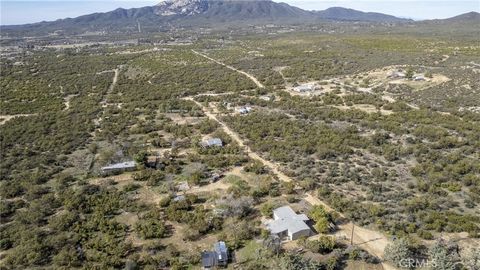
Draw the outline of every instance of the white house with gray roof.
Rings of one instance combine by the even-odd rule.
[[[223,145],[223,143],[221,139],[219,138],[211,138],[206,140],[205,140],[201,142],[201,145],[206,148],[213,147],[222,147]]]
[[[123,162],[109,165],[101,168],[102,172],[102,173],[106,174],[111,173],[119,173],[121,172],[134,170],[136,169],[136,165],[135,161],[126,161],[128,162]]]
[[[273,210],[273,221],[267,222],[267,227],[270,232],[277,235],[281,238],[288,237],[289,240],[295,240],[303,236],[307,237],[311,235],[312,231],[306,223],[310,219],[304,214],[296,214],[294,210],[289,206],[284,206]]]

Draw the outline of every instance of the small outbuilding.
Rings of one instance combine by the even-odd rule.
[[[387,77],[391,79],[401,79],[406,77],[406,74],[404,72],[398,71],[394,71],[390,73]]]
[[[413,80],[416,81],[425,81],[426,80],[424,76],[422,75],[417,75],[413,77]]]
[[[313,84],[304,84],[297,86],[293,88],[293,91],[301,93],[310,92],[314,90],[315,90],[315,88]]]
[[[251,112],[253,110],[252,107],[246,106],[242,106],[244,107],[240,107],[239,109],[236,110],[241,114],[247,114]]]
[[[228,263],[228,252],[227,247],[225,242],[221,241],[220,241],[214,244],[214,252],[216,253],[217,257],[217,265],[222,266],[226,266]]]
[[[294,210],[289,206],[284,206],[273,210],[273,216],[274,220],[266,224],[271,233],[280,237],[281,238],[287,238],[290,240],[295,240],[303,236],[309,237],[308,236],[312,235],[312,231],[306,223],[310,219],[304,214],[296,214]]]
[[[132,171],[136,169],[136,165],[135,161],[129,161],[125,162],[117,163],[102,167],[101,170],[103,174],[108,174],[121,173],[127,171]]]
[[[201,142],[201,146],[205,148],[216,147],[222,147],[223,145],[223,143],[221,139],[219,138],[211,138],[206,140],[205,140]]]
[[[201,255],[202,259],[202,268],[205,269],[212,269],[218,266],[225,267],[228,265],[228,250],[225,242],[222,241],[216,242],[213,247],[213,251],[203,251]]]
[[[208,270],[206,269],[213,269],[216,265],[216,253],[212,251],[205,251],[201,253],[202,261],[202,269]]]

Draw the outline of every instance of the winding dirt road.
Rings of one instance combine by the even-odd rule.
[[[255,77],[248,73],[241,70],[235,68],[231,66],[212,58],[206,55],[196,51],[192,49],[192,52],[211,61],[228,68],[239,73],[244,75],[254,82],[259,88],[265,88],[265,86],[255,78]]]
[[[94,132],[91,132],[92,136],[95,136],[96,132],[100,130],[100,124],[103,118],[103,113],[104,115],[105,109],[103,108],[107,107],[108,103],[107,104],[108,99],[108,95],[112,93],[118,81],[118,78],[120,71],[121,66],[113,70],[108,70],[97,73],[98,74],[102,74],[108,72],[114,72],[114,75],[111,83],[107,91],[100,102],[101,108],[102,106],[102,110],[98,115],[98,117],[93,120],[94,123],[97,127]]]
[[[385,247],[389,244],[389,239],[379,232],[374,231],[354,225],[351,221],[344,224],[339,225],[336,234],[340,234],[350,238],[351,236],[352,228],[354,228],[353,233],[353,244],[362,248],[377,257],[383,259]],[[286,175],[280,170],[278,165],[270,161],[265,159],[253,151],[251,149],[236,132],[231,129],[223,122],[218,119],[215,113],[201,103],[197,101],[192,97],[183,98],[191,101],[199,106],[208,118],[215,121],[220,125],[224,132],[228,134],[233,140],[237,142],[239,146],[244,148],[250,158],[260,161],[276,175],[280,181],[291,182],[294,180]],[[250,79],[260,88],[265,88],[256,78],[249,74],[205,55],[194,50],[191,50],[196,54],[216,63],[247,76]],[[323,205],[328,211],[336,211],[319,199],[311,194],[307,194],[305,200],[312,205]],[[383,262],[382,265],[385,270],[393,270],[397,269]],[[344,215],[339,213],[342,218]]]
[[[190,97],[187,97],[184,99],[192,101],[198,105],[203,111],[208,118],[217,122],[222,127],[223,131],[229,135],[232,139],[238,143],[238,145],[246,150],[248,156],[253,159],[257,160],[261,162],[273,172],[281,181],[290,182],[292,181],[292,179],[279,170],[277,165],[263,158],[259,155],[251,150],[251,148],[247,145],[244,142],[237,133],[232,130],[223,122],[218,119],[215,114],[209,111],[204,105]]]
[[[187,97],[183,99],[192,101],[200,107],[208,118],[217,122],[223,130],[227,134],[242,147],[246,150],[248,156],[253,159],[260,161],[267,167],[277,176],[279,180],[286,182],[290,182],[294,180],[279,170],[278,165],[270,161],[263,158],[258,154],[251,150],[249,146],[245,144],[243,140],[236,132],[231,129],[223,122],[218,119],[217,116],[201,103],[195,100],[191,97]],[[379,258],[383,259],[385,247],[389,244],[389,240],[381,233],[357,226],[355,226],[353,232],[353,244],[362,248],[369,252],[371,254]],[[354,225],[351,221],[344,224],[340,224],[336,233],[338,235],[343,235],[348,238],[350,238],[352,229]],[[327,204],[311,194],[307,194],[305,200],[312,205],[321,205],[330,211],[336,211]],[[388,264],[382,263],[383,268],[386,270],[394,270],[395,268]],[[345,218],[344,214],[338,213],[341,217]]]

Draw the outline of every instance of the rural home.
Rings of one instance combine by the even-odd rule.
[[[213,147],[222,147],[223,145],[223,143],[221,139],[219,138],[210,138],[212,139],[208,139],[201,142],[201,146],[206,148]]]
[[[413,80],[416,81],[425,81],[426,80],[424,76],[422,75],[418,75],[414,76]]]
[[[401,79],[406,77],[406,74],[400,71],[394,71],[388,75],[387,78],[396,79]]]
[[[311,91],[315,90],[315,88],[313,84],[303,84],[298,86],[297,86],[293,88],[293,91],[301,93],[307,92],[311,92]]]
[[[224,241],[220,241],[214,244],[214,246],[213,251],[206,251],[202,252],[201,256],[202,258],[202,265],[203,269],[212,269],[217,266],[221,266],[223,267],[227,266],[228,262],[228,250],[226,245]]]
[[[287,237],[290,240],[295,240],[303,236],[309,236],[313,233],[310,228],[306,223],[310,219],[304,214],[296,214],[292,208],[288,206],[284,206],[273,210],[273,216],[274,220],[268,223],[267,224],[267,228],[273,234],[277,235],[281,238]]]
[[[136,169],[136,165],[135,161],[126,161],[128,162],[123,162],[109,165],[101,168],[102,173],[106,174],[113,173],[119,173],[127,171],[131,171]]]
[[[252,110],[252,108],[248,106],[243,106],[245,107],[241,107],[238,109],[236,110],[241,114],[247,114],[251,112]]]

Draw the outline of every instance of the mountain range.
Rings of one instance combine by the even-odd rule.
[[[412,20],[379,13],[365,12],[339,7],[334,7],[319,11],[308,11],[282,3],[278,3],[268,0],[166,0],[156,5],[139,8],[125,9],[120,8],[109,12],[101,13],[95,13],[74,18],[62,19],[50,22],[44,22],[15,26],[1,26],[4,31],[13,30],[17,32],[42,32],[46,33],[58,30],[74,33],[81,33],[87,31],[102,31],[107,32],[124,31],[137,31],[141,29],[145,31],[160,31],[177,27],[225,27],[271,23],[280,24],[294,24],[315,23],[329,21],[354,21],[378,23],[410,23]],[[470,19],[477,20],[480,14],[473,12],[469,15],[461,15],[459,19]]]

